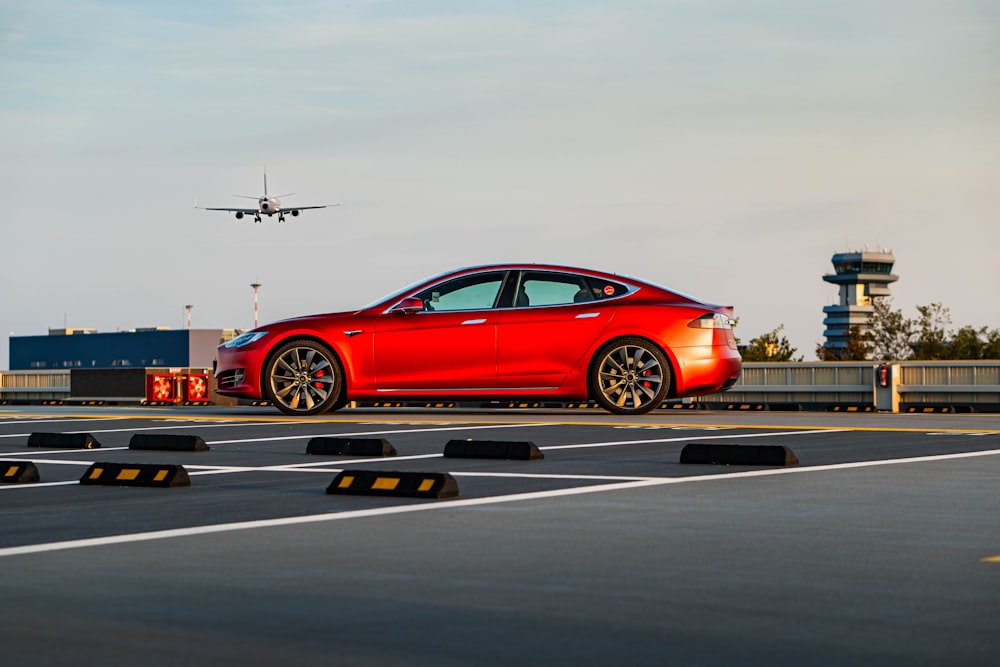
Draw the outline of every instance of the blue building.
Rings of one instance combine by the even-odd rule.
[[[188,329],[176,330],[152,328],[110,333],[99,333],[90,329],[50,329],[48,335],[26,336],[10,336],[9,341],[9,356],[10,370],[50,370],[84,368],[172,367],[187,368],[212,368],[217,346],[235,335],[234,330],[212,329]]]

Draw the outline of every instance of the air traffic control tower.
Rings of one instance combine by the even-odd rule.
[[[836,273],[823,276],[823,281],[839,285],[839,304],[824,307],[825,342],[824,347],[831,350],[846,349],[851,327],[857,327],[862,334],[870,329],[869,319],[873,311],[873,300],[890,295],[889,285],[899,279],[891,273],[895,258],[890,250],[884,249],[880,252],[872,252],[867,250],[833,254],[832,260]]]

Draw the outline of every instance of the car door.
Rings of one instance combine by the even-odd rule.
[[[570,273],[547,271],[522,271],[513,298],[511,307],[501,309],[498,316],[497,335],[498,383],[500,388],[544,388],[557,387],[590,347],[617,311],[614,304],[598,299],[585,277]]]
[[[458,390],[491,389],[497,387],[496,330],[497,316],[496,303],[505,275],[503,270],[469,275],[441,283],[414,295],[423,302],[423,310],[415,313],[388,312],[379,316],[374,337],[374,358],[377,390],[382,391],[429,390],[453,389]]]

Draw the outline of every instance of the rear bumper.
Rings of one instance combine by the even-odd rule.
[[[713,394],[728,390],[739,380],[742,367],[742,360],[738,352],[724,345],[684,348],[675,352],[687,352],[683,355],[677,354],[678,367],[675,385],[676,398]]]

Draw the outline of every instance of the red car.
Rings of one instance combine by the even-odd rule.
[[[732,329],[732,308],[711,305],[647,282],[591,270],[547,265],[524,264],[471,267],[433,277],[355,311],[294,318],[247,331],[219,347],[216,374],[219,394],[252,399],[266,398],[288,415],[316,415],[355,400],[417,399],[482,400],[522,399],[593,400],[613,414],[645,414],[667,399],[709,394],[729,389],[740,376],[741,362]]]

